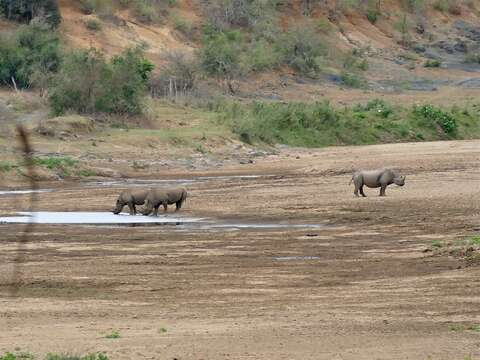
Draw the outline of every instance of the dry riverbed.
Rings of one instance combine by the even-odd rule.
[[[37,224],[26,246],[17,297],[12,297],[12,268],[23,224],[0,224],[0,354],[18,348],[41,356],[48,352],[77,354],[103,350],[112,359],[430,359],[474,359],[480,356],[480,268],[474,251],[468,258],[432,249],[432,242],[454,243],[480,233],[480,141],[463,141],[331,148],[316,150],[286,149],[252,163],[205,171],[200,178],[191,174],[177,174],[181,184],[191,193],[181,214],[170,215],[193,219],[206,219],[207,223],[144,226]],[[36,211],[105,212],[112,208],[117,192],[128,185],[124,179],[103,183],[44,183],[41,187],[52,191],[37,193]],[[389,187],[385,198],[378,197],[378,190],[366,189],[367,198],[355,198],[349,182],[352,169],[382,166],[395,166],[407,175],[405,188]],[[28,194],[1,194],[0,213],[28,210]],[[152,182],[130,181],[135,187]],[[118,339],[106,337],[118,332]]]

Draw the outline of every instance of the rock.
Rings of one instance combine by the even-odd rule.
[[[463,53],[467,53],[468,49],[467,45],[466,43],[462,41],[458,41],[453,47],[455,51]]]
[[[123,177],[123,175],[117,171],[112,169],[88,166],[84,169],[91,172],[97,176],[104,177],[115,178],[119,178]]]
[[[417,53],[424,53],[426,51],[426,47],[422,44],[418,44],[418,43],[413,45],[413,50]]]
[[[33,179],[37,181],[44,181],[61,180],[60,176],[49,170],[41,167],[36,167],[34,173]],[[27,169],[20,169],[19,172],[22,175],[28,178],[30,178],[29,174]]]
[[[70,137],[78,137],[78,135],[82,135],[87,134],[93,131],[94,127],[94,123],[92,119],[83,116],[75,115],[71,115],[69,116],[63,116],[45,120],[41,121],[36,130],[40,134],[46,136],[50,136],[59,138],[64,139]]]

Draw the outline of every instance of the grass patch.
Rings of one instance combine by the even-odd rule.
[[[32,360],[34,359],[34,355],[28,352],[17,352],[13,353],[11,352],[7,352],[3,355],[0,355],[0,360]]]
[[[59,169],[63,169],[72,167],[76,165],[77,161],[69,157],[55,157],[51,156],[53,157],[39,158],[34,158],[33,161],[35,165],[41,166],[51,170]]]
[[[467,329],[471,331],[480,332],[480,324],[476,324],[469,326]]]
[[[63,157],[59,156],[50,156],[48,157],[44,157],[40,158],[40,157],[33,158],[33,162],[35,165],[43,167],[56,172],[62,177],[67,177],[71,175],[74,168],[78,165],[78,161],[72,158],[67,156]]]
[[[98,353],[91,353],[93,354],[88,354],[83,356],[69,355],[61,354],[63,355],[52,354],[48,354],[45,359],[46,360],[109,360],[109,359],[106,354]]]
[[[94,171],[87,169],[81,169],[76,172],[77,177],[78,176],[83,177],[89,177],[96,176],[96,173]]]
[[[159,329],[159,333],[163,334],[166,333],[167,333],[167,329],[163,327]]]
[[[94,19],[87,19],[85,22],[85,26],[88,30],[95,31],[99,31],[102,29],[102,25],[98,20]]]
[[[454,108],[444,109],[429,104],[410,107],[394,106],[378,99],[373,99],[369,103],[341,109],[334,108],[328,102],[306,103],[282,103],[254,102],[245,105],[232,102],[224,102],[216,105],[215,110],[218,114],[219,122],[227,125],[246,143],[264,142],[272,144],[279,143],[295,146],[315,147],[341,145],[353,145],[412,141],[478,137],[480,133],[480,123],[472,110]]]
[[[463,325],[465,324],[453,324],[449,326],[449,330],[457,332],[469,330],[468,331],[480,332],[480,324],[475,324],[468,326]]]
[[[8,172],[12,170],[15,166],[14,164],[8,161],[0,161],[0,173],[4,172]]]
[[[344,85],[348,87],[355,88],[362,88],[366,87],[366,84],[365,79],[354,73],[353,73],[345,71],[340,74],[341,83]]]
[[[430,59],[424,63],[424,67],[429,68],[439,68],[441,66],[441,62],[439,60],[433,59],[434,60]]]
[[[117,339],[121,337],[119,331],[117,330],[112,330],[111,333],[107,334],[105,337],[105,338],[110,339]]]
[[[480,235],[475,235],[477,236],[472,236],[465,239],[465,242],[469,245],[476,246],[480,246]]]
[[[442,242],[438,240],[433,240],[431,244],[432,248],[438,249],[444,247],[445,244]]]

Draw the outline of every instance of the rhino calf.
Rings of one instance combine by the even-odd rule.
[[[149,190],[147,189],[142,189],[140,190],[126,190],[121,193],[117,199],[115,208],[111,211],[115,214],[119,214],[121,212],[125,205],[128,205],[130,211],[130,215],[136,215],[136,205],[143,205],[148,194]]]
[[[358,197],[360,193],[364,197],[366,197],[363,190],[364,185],[370,188],[376,188],[380,187],[380,196],[386,196],[385,192],[387,186],[394,183],[399,186],[404,186],[405,182],[405,176],[400,176],[390,169],[385,168],[381,169],[366,171],[359,171],[354,173],[350,182],[350,184],[353,180],[355,187],[354,194]]]
[[[151,189],[148,193],[145,202],[145,208],[142,212],[143,215],[149,215],[153,211],[155,216],[158,216],[158,210],[161,205],[164,207],[164,211],[167,212],[168,205],[176,204],[176,211],[180,210],[187,197],[187,192],[185,188],[168,188],[166,189],[158,188],[156,189]]]

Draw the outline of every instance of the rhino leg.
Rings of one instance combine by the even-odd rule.
[[[130,202],[126,205],[128,205],[130,212],[129,210],[130,215],[134,215],[136,212],[135,205],[131,202]]]
[[[166,213],[168,209],[168,205],[166,201],[162,203],[162,204],[164,208],[164,212]]]
[[[159,204],[155,206],[154,209],[154,216],[158,216],[158,211],[160,204]]]
[[[366,196],[363,189],[364,187],[364,186],[363,184],[360,188],[360,195],[361,193],[362,197],[366,197]]]
[[[381,187],[380,191],[380,195],[378,196],[386,196],[385,192],[386,190],[387,185],[382,184]]]
[[[143,215],[147,216],[151,213],[153,209],[153,204],[152,206],[151,202],[147,201],[144,209],[142,212]]]
[[[176,207],[175,212],[176,212],[181,209],[182,204],[182,200],[178,200],[180,201],[176,202]]]

